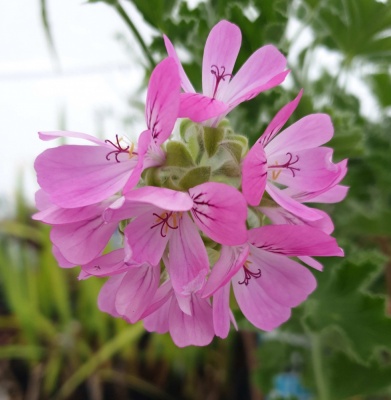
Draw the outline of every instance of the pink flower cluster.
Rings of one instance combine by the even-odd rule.
[[[334,224],[325,212],[307,206],[309,202],[330,203],[342,200],[348,189],[339,184],[346,172],[346,160],[336,164],[332,162],[333,149],[321,146],[332,138],[334,127],[326,114],[312,114],[282,130],[298,104],[302,93],[280,110],[252,148],[248,149],[246,139],[233,133],[223,118],[237,105],[281,83],[287,74],[285,57],[271,45],[258,49],[233,77],[232,71],[242,41],[238,26],[222,20],[211,30],[205,46],[202,71],[203,94],[196,93],[185,72],[169,39],[164,38],[169,57],[157,65],[150,78],[145,109],[146,127],[135,146],[121,137],[105,141],[77,132],[39,132],[41,140],[70,137],[87,140],[89,145],[63,145],[48,149],[37,157],[35,164],[40,189],[36,197],[38,211],[34,218],[52,226],[51,237],[53,252],[61,268],[81,266],[80,278],[109,277],[99,293],[98,305],[101,310],[132,323],[142,320],[147,331],[163,333],[169,332],[177,346],[208,345],[215,335],[225,339],[232,324],[237,326],[230,307],[234,302],[249,321],[261,330],[272,331],[289,318],[292,308],[303,302],[316,286],[315,278],[302,262],[318,270],[323,266],[312,256],[342,256],[343,252],[331,236]],[[123,246],[106,254],[105,249],[116,230],[122,234]],[[173,139],[171,135],[178,118],[187,118],[181,127],[182,139]]]

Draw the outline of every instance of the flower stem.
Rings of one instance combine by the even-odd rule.
[[[151,68],[152,70],[156,65],[156,64],[149,50],[149,49],[144,40],[124,9],[118,0],[114,3],[114,6],[126,24],[130,29],[135,36],[138,42],[142,49],[144,54],[148,60]]]
[[[321,339],[320,334],[311,333],[310,338],[311,338],[312,352],[312,362],[315,378],[316,388],[317,386],[318,397],[316,397],[320,400],[330,400],[329,390],[327,382],[326,372],[324,369],[322,349],[322,343]]]

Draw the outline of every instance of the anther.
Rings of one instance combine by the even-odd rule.
[[[116,137],[116,143],[114,143],[110,140],[105,140],[105,143],[108,143],[112,145],[117,150],[114,150],[110,152],[106,155],[106,160],[110,161],[110,155],[113,154],[115,155],[115,158],[118,163],[121,161],[118,159],[118,155],[122,153],[129,153],[130,157],[133,153],[134,155],[133,150],[134,146],[133,143],[130,149],[130,146],[126,146],[126,148],[123,148],[120,143],[121,139],[120,140],[117,134]]]
[[[221,73],[219,67],[216,65],[212,65],[211,67],[211,71],[212,75],[214,75],[216,79],[214,91],[212,96],[214,99],[220,82],[222,79],[224,82],[226,77],[231,77],[232,79],[232,74],[228,73],[225,73],[225,67],[223,66],[221,66]]]
[[[293,155],[289,152],[285,154],[289,157],[289,160],[285,163],[281,165],[279,165],[277,161],[275,165],[268,166],[268,168],[277,168],[281,170],[279,171],[273,171],[272,174],[272,179],[275,180],[279,177],[280,173],[282,172],[281,169],[286,168],[290,170],[292,174],[293,177],[295,177],[295,171],[300,171],[300,168],[292,167],[292,165],[296,164],[299,160],[299,156],[297,155],[296,154],[295,159],[296,160],[292,161],[293,157]]]

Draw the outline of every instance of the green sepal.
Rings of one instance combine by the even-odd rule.
[[[166,150],[167,154],[166,159],[165,166],[171,166],[189,168],[187,167],[192,167],[195,165],[191,156],[187,148],[183,143],[175,141],[169,141],[166,146]]]
[[[204,127],[204,143],[206,151],[209,157],[211,157],[217,152],[219,144],[223,139],[225,135],[225,130],[224,128],[220,128]]]
[[[186,190],[195,186],[209,181],[210,179],[211,172],[211,168],[207,166],[200,166],[202,167],[197,167],[190,170],[185,174],[179,182],[179,186],[184,189]]]
[[[242,147],[240,143],[236,141],[227,140],[222,143],[222,146],[228,150],[231,153],[238,163],[240,163],[242,156]]]
[[[147,186],[153,186],[158,187],[162,186],[162,183],[160,179],[159,178],[159,172],[158,168],[149,168],[143,173],[143,177],[145,181]]]
[[[245,136],[238,134],[229,134],[231,135],[226,135],[226,139],[231,140],[237,142],[241,145],[242,149],[242,156],[247,153],[248,149],[248,138]]]

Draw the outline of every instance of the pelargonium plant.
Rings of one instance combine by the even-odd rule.
[[[290,318],[291,309],[303,302],[316,287],[316,281],[306,265],[320,270],[323,266],[312,256],[344,256],[333,237],[333,223],[325,212],[306,205],[311,202],[330,203],[343,200],[348,188],[339,184],[346,172],[346,161],[332,163],[333,149],[321,146],[333,136],[333,125],[326,114],[312,114],[283,129],[299,102],[302,92],[279,111],[250,150],[247,138],[234,132],[226,117],[233,108],[282,82],[288,74],[285,57],[272,45],[259,48],[233,76],[232,71],[242,41],[238,26],[223,20],[211,30],[205,46],[202,70],[203,94],[196,93],[186,74],[169,39],[164,37],[168,57],[156,66],[149,81],[145,110],[146,128],[139,136],[137,144],[132,144],[123,137],[101,140],[86,134],[60,131],[38,133],[42,140],[71,136],[91,143],[84,145],[63,145],[48,149],[37,157],[35,164],[40,189],[36,194],[37,212],[34,218],[52,226],[51,237],[53,252],[60,266],[65,268],[81,266],[80,278],[108,277],[98,297],[98,307],[103,311],[132,323],[142,320],[148,332],[169,333],[177,346],[208,345],[214,336],[227,337],[231,323],[238,328],[230,305],[236,304],[248,321],[261,330],[271,331]],[[122,246],[105,254],[105,248],[116,230],[122,234]],[[174,126],[180,117],[179,135],[173,137]]]

